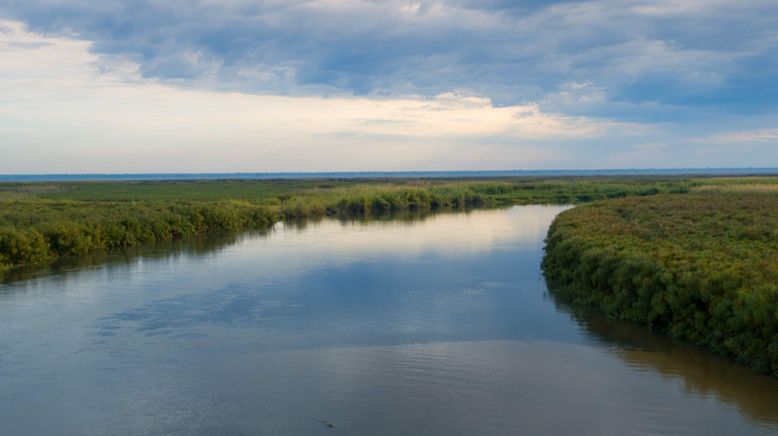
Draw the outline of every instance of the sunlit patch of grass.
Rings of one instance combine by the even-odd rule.
[[[702,185],[693,188],[693,191],[706,192],[718,192],[741,193],[774,193],[778,194],[778,181],[772,180],[772,183],[729,183],[718,185]]]

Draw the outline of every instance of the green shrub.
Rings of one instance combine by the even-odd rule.
[[[578,303],[595,306],[610,316],[644,324],[656,330],[697,343],[778,377],[778,196],[709,194],[666,195],[605,201],[572,209],[560,214],[549,229],[543,269],[553,292]]]
[[[42,234],[36,230],[16,229],[0,229],[0,269],[6,268],[15,265],[27,263],[35,263],[49,260],[50,256],[48,243]]]

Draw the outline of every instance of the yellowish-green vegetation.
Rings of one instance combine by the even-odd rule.
[[[755,179],[709,179],[695,182],[691,193],[684,195],[659,195],[648,198],[628,198],[604,201],[572,209],[559,215],[549,230],[543,268],[555,293],[574,302],[597,307],[610,316],[647,325],[656,330],[703,345],[714,351],[728,355],[761,371],[778,376],[778,194],[778,178]]]
[[[767,193],[778,194],[778,178],[774,177],[740,177],[738,178],[713,178],[697,180],[695,181],[693,190],[704,192],[728,192]]]
[[[327,216],[375,216],[401,212],[422,213],[439,210],[519,204],[556,203],[577,203],[600,199],[671,192],[686,192],[690,188],[687,180],[675,178],[660,179],[643,177],[627,178],[590,177],[541,179],[535,178],[453,180],[449,179],[291,180],[262,181],[110,182],[0,184],[0,269],[21,265],[46,262],[65,256],[82,255],[90,252],[179,239],[216,232],[233,232],[251,228],[265,228],[280,220]]]

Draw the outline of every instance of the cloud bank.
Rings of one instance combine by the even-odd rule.
[[[282,1],[214,0],[184,1],[131,0],[86,1],[82,0],[11,0],[0,6],[2,15],[27,23],[32,31],[90,40],[95,54],[126,56],[139,64],[142,77],[191,82],[203,86],[245,92],[276,93],[346,93],[358,95],[414,94],[431,96],[461,88],[506,105],[541,100],[545,95],[563,91],[575,83],[591,83],[611,100],[632,103],[655,102],[666,105],[726,105],[721,110],[752,110],[756,106],[774,107],[778,101],[774,72],[778,66],[778,35],[774,23],[778,15],[778,3],[771,0],[736,2],[727,0],[549,1],[509,2],[505,1],[311,0]]]
[[[778,166],[778,145],[773,134],[778,108],[778,3],[770,0],[739,2],[718,0],[554,1],[428,1],[308,0],[286,1],[209,0],[189,1],[129,0],[7,0],[0,3],[0,143],[1,172],[96,171],[211,171],[567,168],[633,166]]]

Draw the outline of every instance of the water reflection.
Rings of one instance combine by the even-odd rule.
[[[531,206],[518,208],[435,215],[419,219],[368,221],[359,220],[349,221],[322,220],[308,223],[301,227],[299,223],[291,226],[280,223],[270,238],[283,238],[286,248],[295,249],[299,247],[296,243],[310,244],[312,237],[326,238],[336,232],[347,237],[329,239],[327,247],[315,245],[308,247],[314,250],[325,249],[335,252],[370,252],[377,251],[405,256],[427,251],[452,254],[484,252],[501,246],[534,243],[544,238],[549,222],[565,207]],[[301,253],[315,258],[319,252]],[[287,226],[291,231],[285,231]]]
[[[96,267],[103,267],[112,273],[128,264],[145,260],[159,260],[174,261],[181,258],[193,258],[216,255],[228,247],[260,237],[283,241],[281,249],[289,249],[311,258],[318,258],[321,252],[299,253],[299,244],[310,244],[315,231],[325,238],[336,233],[349,233],[347,238],[329,239],[327,247],[312,245],[311,249],[346,251],[375,251],[411,254],[426,250],[437,250],[441,252],[488,250],[502,243],[508,244],[519,241],[530,242],[542,239],[550,219],[566,207],[525,206],[521,208],[451,212],[407,212],[386,214],[370,218],[334,219],[325,218],[292,220],[278,223],[270,229],[258,230],[236,234],[225,234],[116,250],[63,259],[53,263],[16,268],[0,272],[0,285],[40,277],[61,276]],[[521,222],[521,226],[514,225],[517,220]]]
[[[723,357],[705,351],[694,345],[674,340],[663,335],[655,334],[640,325],[609,319],[590,310],[578,307],[572,307],[561,301],[555,300],[556,304],[571,313],[575,320],[589,332],[606,343],[615,346],[610,349],[627,363],[641,369],[658,373],[664,377],[681,380],[684,391],[692,395],[703,397],[712,395],[722,401],[735,405],[738,409],[752,418],[767,423],[778,424],[778,380],[757,373],[745,366],[736,364]]]
[[[0,284],[5,284],[42,277],[49,279],[56,277],[62,277],[84,270],[92,269],[98,267],[104,268],[108,273],[113,273],[129,264],[134,262],[167,260],[186,257],[198,257],[217,254],[221,250],[246,238],[266,236],[272,229],[254,231],[241,234],[225,234],[207,237],[192,238],[184,241],[163,242],[125,249],[91,253],[87,255],[62,259],[52,263],[19,267],[4,271],[0,271]]]
[[[60,266],[49,275],[37,275],[0,285],[0,420],[9,434],[313,434],[331,431],[346,434],[667,434],[766,434],[778,429],[771,411],[776,384],[694,349],[667,348],[662,338],[569,309],[550,298],[539,270],[543,237],[552,218],[564,208],[536,206],[429,216],[416,221],[320,221],[279,225],[264,235],[231,236],[93,260],[95,264]]]

